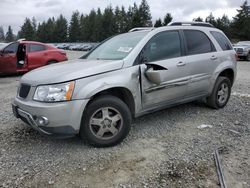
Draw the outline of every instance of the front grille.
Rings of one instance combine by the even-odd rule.
[[[235,51],[238,53],[243,53],[243,48],[235,48]]]
[[[19,92],[19,97],[24,98],[24,99],[28,96],[31,86],[25,84],[21,84]]]

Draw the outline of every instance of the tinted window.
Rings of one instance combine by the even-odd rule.
[[[187,54],[190,55],[206,53],[212,52],[213,51],[213,47],[208,37],[204,33],[200,31],[191,30],[187,30],[183,32],[185,33],[184,34],[186,39],[187,47]]]
[[[30,44],[30,50],[29,51],[31,52],[42,51],[46,49],[47,48],[43,45],[37,44]]]
[[[179,35],[178,31],[171,31],[167,32],[163,32],[158,34],[151,39],[144,48],[144,56],[148,62],[161,60],[171,58],[177,57],[181,56],[181,47]]]
[[[230,42],[222,33],[214,31],[212,31],[210,32],[219,44],[221,48],[225,51],[226,50],[232,50],[232,47]]]
[[[16,53],[17,52],[18,44],[19,43],[13,43],[9,45],[4,49],[4,53]]]

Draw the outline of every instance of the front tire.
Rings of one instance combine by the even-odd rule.
[[[212,94],[207,98],[207,102],[208,106],[209,106],[216,109],[223,108],[227,103],[230,97],[231,93],[231,87],[232,85],[230,81],[227,77],[218,77],[215,84]]]
[[[128,134],[130,130],[131,124],[131,113],[127,105],[123,101],[116,97],[107,95],[106,96],[102,96],[98,98],[93,101],[87,106],[82,118],[80,133],[81,138],[91,145],[98,147],[106,147],[113,146],[121,142]]]

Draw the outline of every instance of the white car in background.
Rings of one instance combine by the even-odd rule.
[[[250,41],[241,41],[237,43],[234,46],[234,50],[236,51],[239,58],[242,59],[249,61],[250,61]]]

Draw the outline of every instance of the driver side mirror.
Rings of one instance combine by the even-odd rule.
[[[160,85],[163,81],[163,75],[164,75],[167,73],[164,71],[168,70],[168,69],[159,65],[149,64],[151,65],[147,65],[148,67],[148,68],[145,73],[145,74],[149,81],[150,81],[155,84]]]

